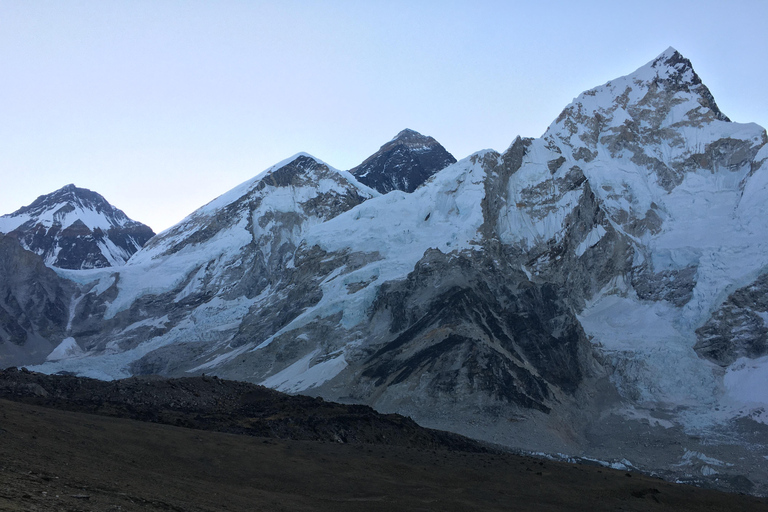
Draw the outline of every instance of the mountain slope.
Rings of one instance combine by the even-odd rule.
[[[0,367],[43,362],[56,345],[64,338],[70,316],[71,297],[75,292],[75,285],[67,280],[61,278],[50,268],[46,267],[41,257],[23,249],[13,238],[0,234]]]
[[[412,192],[437,172],[457,161],[449,152],[433,138],[424,136],[414,130],[406,129],[399,133],[389,142],[359,165],[350,171],[360,182],[382,193],[398,190],[406,192]]]
[[[573,510],[614,511],[621,508],[639,511],[695,511],[768,510],[767,500],[664,482],[649,476],[597,466],[576,465],[512,454],[476,453],[375,444],[350,444],[258,438],[59,410],[2,400],[3,434],[0,453],[4,469],[0,474],[0,507],[4,510],[94,510],[155,511],[182,510],[190,512],[274,510],[343,511],[434,511],[459,510],[508,511]],[[142,396],[150,395],[153,382],[138,381],[136,388],[144,384]]]
[[[17,239],[24,248],[43,256],[47,265],[69,269],[88,269],[122,265],[155,234],[148,226],[130,219],[120,210],[113,207],[100,195],[89,190],[68,185],[52,193],[38,197],[34,202],[12,213],[0,217],[0,232]]]
[[[322,268],[331,268],[321,260],[314,266],[301,264],[302,237],[305,231],[378,194],[359,183],[350,174],[335,170],[309,155],[299,154],[273,167],[199,209],[176,226],[155,237],[123,267],[87,272],[59,271],[64,275],[81,283],[81,294],[77,296],[69,337],[74,337],[93,359],[63,358],[52,364],[79,366],[85,361],[102,361],[89,369],[88,375],[102,378],[135,373],[168,373],[171,367],[193,368],[218,351],[231,349],[248,315],[260,317],[259,328],[270,334],[318,301],[318,283],[324,279]],[[275,292],[291,282],[297,285],[283,296]],[[273,302],[273,312],[264,314]]]

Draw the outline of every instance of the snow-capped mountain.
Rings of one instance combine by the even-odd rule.
[[[12,213],[0,217],[0,232],[17,239],[24,248],[42,256],[48,265],[68,269],[87,269],[122,265],[155,234],[148,226],[130,219],[120,210],[113,207],[99,194],[70,184],[52,193],[38,197],[34,202]]]
[[[317,300],[322,273],[331,263],[319,260],[313,268],[304,261],[318,254],[317,249],[302,247],[302,240],[306,231],[378,194],[355,180],[350,173],[335,170],[308,154],[299,154],[276,165],[196,211],[176,226],[156,236],[123,267],[93,270],[88,272],[59,270],[59,274],[80,281],[83,293],[75,298],[68,336],[74,338],[88,357],[99,352],[102,363],[90,368],[89,375],[105,378],[134,373],[169,373],[175,368],[188,370],[203,363],[211,353],[231,350],[235,339],[244,329],[249,317],[256,315],[258,327],[266,332],[278,329]],[[79,364],[68,358],[56,364]]]
[[[442,169],[410,193],[397,190],[382,195],[360,183],[365,173],[339,172],[305,153],[286,160],[198,210],[172,229],[154,238],[123,267],[57,273],[77,284],[60,347],[39,370],[115,378],[144,373],[179,375],[205,372],[341,401],[358,402],[409,415],[421,423],[520,448],[623,461],[662,474],[749,492],[768,492],[768,414],[768,307],[765,303],[768,229],[768,135],[759,125],[729,122],[686,58],[671,48],[639,70],[579,95],[538,139],[517,138],[505,152],[482,151]]]
[[[382,193],[398,190],[411,193],[433,175],[447,166],[456,162],[455,158],[441,145],[433,138],[423,135],[413,130],[407,129],[400,131],[396,136],[358,166],[349,171],[362,183]]]

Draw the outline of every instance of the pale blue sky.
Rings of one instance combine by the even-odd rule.
[[[0,214],[8,213],[68,183],[95,190],[133,218],[161,231],[202,205],[278,161],[304,150],[342,170],[355,166],[406,126],[434,137],[459,159],[483,148],[505,149],[517,135],[540,136],[565,105],[582,91],[633,71],[672,45],[688,58],[731,120],[768,125],[768,61],[765,38],[768,1],[696,1],[588,2],[416,1],[139,1],[0,1]]]

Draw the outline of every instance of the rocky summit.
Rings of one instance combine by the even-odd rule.
[[[71,288],[66,315],[54,320],[47,341],[55,347],[36,371],[114,379],[152,373],[175,377],[205,373],[411,416],[421,424],[520,449],[591,458],[668,477],[743,492],[768,493],[768,394],[768,329],[765,303],[768,227],[768,137],[763,127],[729,121],[687,59],[671,47],[635,72],[585,92],[565,108],[540,139],[518,137],[504,152],[481,151],[403,187],[366,186],[366,163],[350,172],[338,171],[307,153],[289,158],[199,209],[173,228],[152,239],[123,266],[87,271],[58,271]],[[427,146],[416,132],[405,131],[365,162],[396,182],[422,164],[415,155]]]
[[[405,129],[396,136],[358,166],[349,171],[362,183],[382,193],[398,190],[410,193],[423,184],[433,175],[457,160],[440,144],[434,138],[425,136],[413,130]]]
[[[130,219],[120,210],[113,207],[99,194],[70,184],[52,193],[38,197],[34,202],[12,213],[0,217],[0,232],[17,239],[24,248],[42,256],[48,265],[66,269],[89,269],[122,265],[155,234],[148,226]]]

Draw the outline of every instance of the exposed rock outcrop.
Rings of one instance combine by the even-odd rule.
[[[70,316],[70,305],[76,288],[73,283],[60,277],[51,269],[45,265],[41,257],[21,248],[15,239],[0,234],[0,368],[18,364],[30,364],[43,362],[52,349],[64,338]]]

